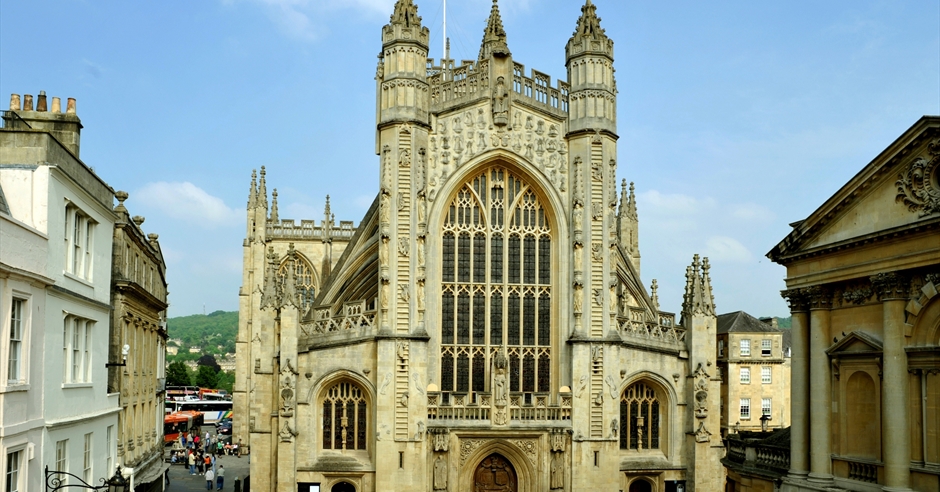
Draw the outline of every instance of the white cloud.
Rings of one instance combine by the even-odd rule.
[[[730,206],[730,213],[733,217],[747,221],[758,222],[769,222],[774,220],[775,216],[770,210],[763,206],[752,203],[744,203]]]
[[[745,246],[735,239],[727,236],[710,236],[705,243],[705,250],[703,255],[709,258],[713,262],[718,262],[741,263],[751,261],[752,255]]]
[[[146,208],[155,209],[172,218],[204,226],[230,226],[238,223],[243,219],[242,214],[229,207],[219,198],[208,193],[190,182],[154,182],[146,185],[131,195],[135,204],[141,204]]]

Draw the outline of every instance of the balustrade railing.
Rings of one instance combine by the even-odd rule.
[[[332,315],[330,306],[313,308],[313,320],[303,323],[301,329],[305,336],[348,330],[358,330],[364,328],[371,329],[375,327],[376,314],[375,303],[368,305],[365,300],[345,303],[338,314]]]
[[[428,392],[428,420],[443,420],[447,419],[462,420],[490,420],[494,411],[491,393],[481,392],[470,393]],[[560,421],[571,419],[571,396],[567,393],[560,395],[558,404],[549,404],[549,395],[545,394],[521,393],[514,393],[509,397],[508,406],[510,422],[514,421],[521,422]]]

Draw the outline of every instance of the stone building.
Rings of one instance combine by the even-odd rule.
[[[721,391],[721,433],[724,438],[729,432],[748,431],[787,427],[789,420],[790,374],[789,357],[783,331],[742,311],[738,311],[717,316],[717,365],[722,376]]]
[[[109,370],[109,392],[120,393],[121,410],[118,429],[117,456],[123,467],[123,473],[136,491],[163,490],[164,452],[163,427],[165,392],[165,376],[167,288],[166,267],[156,233],[144,234],[142,227],[144,217],[131,216],[124,204],[128,197],[127,192],[119,191],[115,193],[118,204],[114,209],[116,219],[113,237],[111,306],[111,331],[110,360],[121,361],[124,366],[112,366]]]
[[[835,486],[848,490],[940,491],[940,296],[936,295],[940,282],[940,117],[922,117],[807,218],[794,223],[793,230],[767,256],[787,268],[785,295],[791,306],[793,339],[790,450],[789,472],[782,482],[784,491],[819,491]]]
[[[250,448],[252,491],[304,491],[314,484],[328,491],[436,490],[613,490],[636,491],[720,490],[722,480],[715,314],[707,259],[689,265],[681,319],[659,309],[655,279],[649,291],[641,281],[637,210],[633,188],[617,182],[616,88],[612,46],[590,1],[584,5],[566,49],[567,79],[552,85],[550,77],[513,60],[495,1],[476,61],[428,60],[428,32],[412,0],[398,0],[381,36],[382,50],[377,70],[377,196],[360,223],[335,221],[328,204],[322,221],[280,219],[275,189],[268,200],[268,171],[251,176],[237,345],[234,436]]]
[[[117,452],[119,395],[108,391],[109,336],[112,236],[115,220],[112,189],[79,158],[80,120],[75,111],[75,100],[69,99],[64,114],[59,98],[52,98],[50,111],[45,93],[40,93],[34,104],[32,95],[13,95],[0,132],[0,187],[4,205],[0,209],[0,324],[3,328],[0,386],[0,462],[9,489],[14,484],[18,490],[43,490],[43,468],[68,472],[91,483],[113,475],[118,463]]]

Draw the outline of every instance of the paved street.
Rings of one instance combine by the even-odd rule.
[[[190,476],[188,466],[172,464],[169,471],[170,484],[165,491],[170,492],[177,492],[206,491],[206,479],[201,475]],[[243,480],[249,471],[248,456],[237,457],[225,455],[218,457],[216,467],[220,465],[224,466],[224,486],[223,491],[233,492],[235,477]],[[210,426],[204,426],[203,432],[215,428]],[[215,490],[215,482],[212,489]],[[243,487],[242,492],[246,492]]]

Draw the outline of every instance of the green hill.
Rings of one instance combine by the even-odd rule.
[[[238,312],[215,311],[207,315],[200,314],[180,317],[168,318],[167,327],[170,347],[177,344],[173,340],[179,340],[179,353],[175,356],[167,356],[168,361],[181,360],[195,360],[204,354],[213,354],[218,358],[226,353],[235,353],[235,341],[238,329]],[[191,347],[198,347],[202,349],[200,353],[192,354],[187,350]]]

